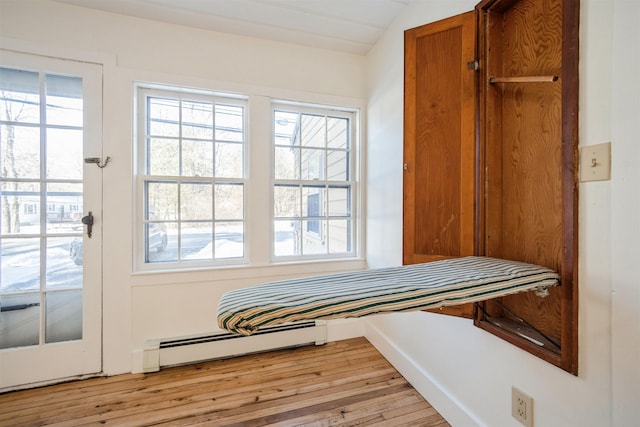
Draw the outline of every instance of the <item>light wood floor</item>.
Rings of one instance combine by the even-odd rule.
[[[61,425],[76,426],[85,424],[126,426],[136,425],[287,426],[415,426],[444,427],[449,425],[363,337],[315,346],[277,351],[165,369],[153,374],[131,374],[77,381],[29,390],[11,392],[0,395],[0,425]]]

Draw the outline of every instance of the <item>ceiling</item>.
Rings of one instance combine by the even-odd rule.
[[[197,28],[298,44],[364,55],[370,50],[394,19],[412,0],[54,0],[60,2],[104,11]]]

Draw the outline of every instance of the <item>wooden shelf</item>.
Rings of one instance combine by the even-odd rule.
[[[558,81],[558,76],[552,75],[548,76],[533,76],[511,77],[489,77],[489,84],[506,83],[545,83],[554,82]]]

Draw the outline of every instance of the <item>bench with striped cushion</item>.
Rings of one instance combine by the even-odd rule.
[[[545,289],[559,284],[559,275],[549,268],[520,262],[484,257],[464,257],[428,263],[380,269],[370,269],[273,282],[229,291],[222,296],[218,306],[218,323],[220,327],[234,333],[249,335],[261,327],[283,323],[305,320],[359,317],[382,313],[423,310],[480,301],[521,292]]]

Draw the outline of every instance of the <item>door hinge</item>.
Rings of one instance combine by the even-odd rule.
[[[473,71],[478,71],[479,69],[479,62],[476,60],[472,61],[467,62],[467,69]]]

